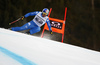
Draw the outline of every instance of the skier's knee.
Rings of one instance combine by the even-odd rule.
[[[35,33],[40,32],[41,28],[40,27],[36,27],[30,30],[30,34],[34,34]]]

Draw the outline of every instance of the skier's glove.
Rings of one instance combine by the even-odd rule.
[[[21,18],[22,22],[25,17],[23,15]]]
[[[50,32],[51,36],[53,33],[51,30]]]

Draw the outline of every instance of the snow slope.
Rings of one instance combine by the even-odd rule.
[[[8,30],[1,28],[0,29],[0,65],[100,65],[100,52],[94,51],[79,47],[70,45],[68,44],[58,42],[42,38],[29,35],[21,33]]]

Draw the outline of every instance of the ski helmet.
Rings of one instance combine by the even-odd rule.
[[[43,14],[48,15],[49,13],[49,9],[46,8],[45,7],[42,11]]]

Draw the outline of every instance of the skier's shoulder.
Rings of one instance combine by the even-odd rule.
[[[37,13],[43,13],[40,11],[34,11]]]
[[[50,21],[48,16],[46,16],[46,22],[49,22]]]
[[[41,11],[32,11],[34,12],[29,12],[29,14],[33,14],[34,15],[35,14],[36,15]]]
[[[50,17],[46,16],[47,20],[49,20],[49,18]]]
[[[36,14],[40,13],[40,11],[34,11],[35,15]]]

